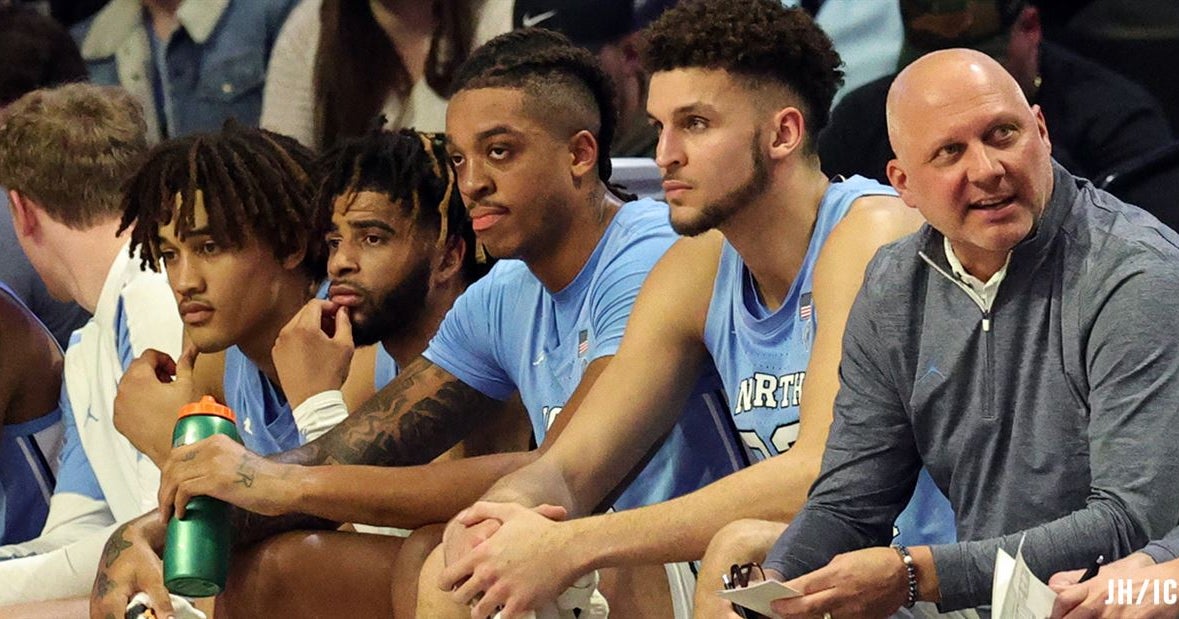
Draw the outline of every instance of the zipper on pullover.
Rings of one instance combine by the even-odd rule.
[[[942,268],[926,255],[923,251],[919,251],[919,256],[937,272],[952,282],[966,293],[975,303],[979,308],[982,315],[982,328],[984,332],[990,332],[992,314],[990,305],[993,299],[985,299],[980,295],[970,286],[957,277]]]
[[[994,299],[985,299],[967,284],[935,263],[924,251],[918,251],[919,255],[929,266],[963,290],[975,303],[979,308],[982,315],[981,325],[983,334],[985,354],[984,359],[985,389],[985,408],[983,412],[983,419],[995,419],[994,388],[993,336],[991,332],[992,320],[991,303]]]

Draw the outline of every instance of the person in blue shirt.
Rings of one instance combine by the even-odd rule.
[[[653,270],[638,301],[614,363],[585,398],[572,422],[539,460],[509,476],[455,522],[455,526],[487,526],[483,521],[499,523],[498,530],[474,551],[454,548],[440,577],[423,574],[423,588],[434,579],[457,609],[473,603],[472,616],[491,615],[500,606],[508,617],[553,598],[581,572],[599,567],[702,559],[695,612],[708,616],[728,611],[715,593],[729,564],[761,560],[792,516],[801,508],[822,460],[836,392],[842,330],[866,265],[877,248],[917,229],[922,219],[903,205],[891,188],[862,178],[828,179],[821,171],[814,143],[840,79],[839,58],[827,37],[801,9],[787,9],[775,0],[706,0],[681,3],[667,11],[646,30],[646,64],[652,76],[646,111],[661,135],[656,156],[674,229],[686,235]],[[550,523],[528,508],[553,503],[581,516],[633,462],[627,455],[641,453],[674,412],[667,405],[686,391],[684,378],[710,362],[719,370],[731,410],[726,411],[755,464],[683,498],[627,512]],[[938,534],[954,534],[947,502],[930,483],[915,516]],[[898,521],[901,536],[920,528]]]
[[[424,349],[458,296],[489,271],[495,260],[476,251],[475,237],[448,163],[444,135],[405,130],[389,132],[375,127],[362,137],[346,140],[321,157],[317,165],[324,174],[317,191],[317,208],[332,213],[327,236],[329,285],[323,291],[324,298],[310,301],[280,333],[274,348],[277,370],[292,399],[303,402],[294,412],[297,419],[319,411],[336,410],[327,416],[342,419],[348,411],[339,390],[348,371],[347,359],[357,347],[375,346],[373,388],[382,389]],[[504,432],[480,439],[472,437],[455,448],[454,455],[498,451],[497,442]],[[504,407],[504,422],[521,429],[508,433],[510,445],[527,445],[516,408]],[[338,323],[332,334],[322,328],[325,320]]]
[[[58,403],[63,361],[62,351],[45,327],[17,298],[11,290],[0,284],[0,366],[0,545],[16,544],[39,536],[45,522],[54,485],[62,436],[61,414]]]
[[[261,112],[263,87],[270,54],[279,31],[297,0],[111,0],[98,13],[72,28],[93,83],[122,86],[142,104],[151,142],[203,131],[216,131],[229,117],[249,126],[257,126]]]
[[[666,206],[652,201],[630,201],[609,185],[608,151],[614,131],[613,103],[607,81],[590,54],[549,31],[525,31],[501,36],[474,54],[457,79],[460,85],[448,109],[448,151],[479,242],[501,261],[458,300],[424,355],[406,366],[389,386],[322,438],[274,459],[285,464],[379,464],[385,467],[338,467],[340,482],[324,491],[336,510],[318,512],[335,520],[350,504],[374,504],[384,516],[377,524],[410,527],[445,521],[491,486],[500,476],[536,458],[534,451],[424,465],[468,433],[484,430],[489,411],[515,391],[523,398],[536,441],[544,448],[568,421],[570,411],[611,362],[639,288],[656,261],[677,238],[669,226]],[[715,428],[724,420],[714,383],[705,379],[696,395],[677,398],[684,415],[661,429],[652,442],[666,435],[661,452],[650,453],[646,468],[629,484],[614,483],[603,504],[620,506],[662,500],[691,489],[733,470],[740,455]],[[262,464],[249,489],[234,483],[235,469],[197,464],[216,442],[208,441],[174,451],[160,502],[167,511],[188,492],[202,492],[242,505],[265,508],[261,498],[283,494],[283,464]],[[168,612],[158,570],[141,552],[123,553],[126,542],[143,551],[163,538],[158,516],[150,515],[112,535],[110,564],[99,573],[92,600],[95,609],[118,609],[139,587],[149,591],[158,611]],[[397,579],[390,573],[390,555],[379,561],[352,536],[299,533],[346,558],[332,570],[382,575],[394,594],[413,594],[417,578]],[[256,583],[282,581],[273,564],[246,560],[231,579],[229,603],[240,609],[259,608]],[[242,544],[291,528],[326,527],[331,524],[294,514],[275,521],[235,511]],[[371,578],[362,585],[334,587],[330,601],[376,612],[388,605],[389,588],[374,592]],[[313,608],[315,595],[296,596],[286,587],[286,605],[264,607],[267,612]],[[665,586],[663,566],[656,567],[653,578],[626,577],[625,585]],[[292,538],[289,534],[266,544],[272,548]]]

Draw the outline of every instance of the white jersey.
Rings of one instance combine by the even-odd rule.
[[[129,520],[155,508],[160,473],[157,467],[113,427],[113,409],[118,383],[130,362],[148,348],[158,349],[178,359],[182,344],[182,323],[165,274],[141,270],[139,258],[129,256],[126,244],[118,253],[109,270],[93,317],[72,335],[65,357],[63,391],[60,400],[65,437],[55,490],[44,532],[36,539],[21,545],[0,547],[0,599],[0,605],[84,595],[89,591],[99,555],[113,524]]]
[[[70,407],[62,413],[71,413],[85,456],[115,520],[121,522],[135,517],[155,507],[159,478],[159,469],[114,428],[113,407],[119,381],[130,362],[150,347],[178,358],[182,350],[182,323],[165,274],[141,270],[139,260],[122,249],[114,260],[103,287],[93,318],[73,335],[65,357],[65,396],[62,402]],[[64,460],[58,489],[72,471],[65,466],[70,463]]]

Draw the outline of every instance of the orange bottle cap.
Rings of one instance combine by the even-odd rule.
[[[177,419],[192,415],[216,415],[227,419],[232,422],[236,422],[234,413],[229,407],[219,404],[212,396],[206,395],[201,398],[200,401],[187,404],[181,408]]]

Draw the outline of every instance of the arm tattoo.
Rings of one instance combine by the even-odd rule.
[[[93,597],[100,599],[106,596],[113,587],[113,583],[109,578],[105,571],[100,571],[97,576],[93,591]]]
[[[91,593],[92,604],[105,597],[115,588],[115,584],[108,575],[107,571],[125,550],[133,545],[125,539],[125,530],[128,525],[125,524],[114,531],[110,539],[105,544],[98,571]]]
[[[428,463],[463,438],[481,417],[480,413],[498,405],[496,401],[482,394],[422,357],[410,364],[396,380],[378,393],[345,421],[316,441],[321,445],[324,461],[328,463],[404,466]]]
[[[486,411],[498,405],[497,401],[466,385],[441,368],[420,357],[405,368],[394,380],[347,418],[323,436],[299,448],[270,457],[277,461],[304,465],[355,464],[386,466],[408,466],[428,463],[467,435]],[[235,509],[234,522],[238,545],[249,544],[280,532],[298,529],[316,529],[335,528],[335,523],[302,514],[294,514],[278,517],[267,517]],[[249,486],[249,482],[239,479],[238,483]]]
[[[126,524],[116,530],[108,541],[104,548],[102,560],[104,566],[107,568],[111,567],[121,554],[125,550],[132,546],[131,542],[127,541],[124,536]]]

